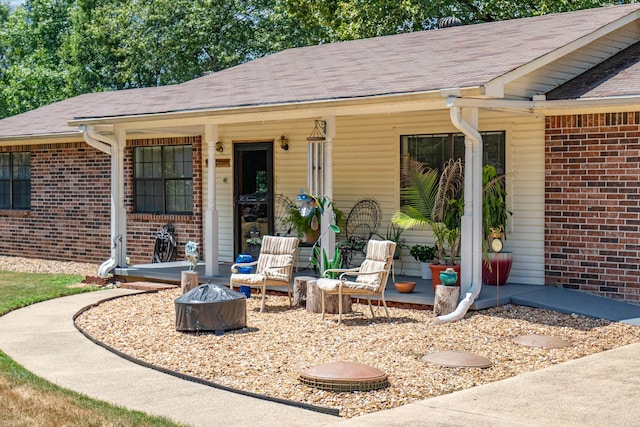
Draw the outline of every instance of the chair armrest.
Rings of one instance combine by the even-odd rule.
[[[328,269],[324,271],[323,276],[324,277],[328,276],[327,275],[327,273],[341,273],[346,272],[357,271],[360,269],[358,268],[352,268],[350,269]]]
[[[257,265],[258,261],[252,261],[254,262],[244,263],[237,263],[232,265],[231,267],[231,271],[232,273],[236,273],[238,272],[237,268],[240,267],[251,267]]]
[[[343,280],[343,276],[352,276],[369,275],[380,274],[385,272],[388,270],[378,270],[369,272],[350,271],[346,271],[340,275],[340,280],[342,281]]]

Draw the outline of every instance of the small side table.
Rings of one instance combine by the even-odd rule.
[[[317,284],[317,280],[315,279],[307,281],[306,310],[315,313],[322,313],[322,293]],[[325,312],[331,314],[335,314],[339,313],[339,296],[336,294],[325,294]],[[352,304],[350,295],[343,295],[342,310],[343,314],[352,312]]]
[[[294,278],[293,293],[293,299],[292,303],[294,307],[295,306],[306,307],[307,295],[307,286],[309,281],[315,280],[315,278],[310,276],[299,276]]]

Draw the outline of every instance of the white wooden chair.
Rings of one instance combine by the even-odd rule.
[[[341,322],[342,312],[342,295],[361,295],[367,298],[372,317],[374,317],[370,296],[380,296],[384,306],[388,320],[389,316],[384,294],[388,277],[393,265],[393,259],[396,243],[391,241],[369,240],[367,244],[366,257],[359,268],[347,269],[330,269],[325,271],[322,278],[317,281],[317,285],[322,293],[322,319],[324,319],[325,309],[325,294],[337,294],[339,302],[339,311],[338,326]],[[326,277],[330,273],[340,273],[339,279],[333,279]]]
[[[237,263],[232,265],[231,269],[232,273],[230,279],[229,285],[232,290],[235,285],[261,289],[262,297],[260,312],[264,311],[266,287],[286,287],[288,292],[290,307],[291,305],[291,280],[299,243],[298,237],[291,237],[269,236],[263,236],[258,260],[250,263]],[[251,267],[253,266],[257,267],[255,273],[249,274],[244,274],[238,273],[238,267]]]

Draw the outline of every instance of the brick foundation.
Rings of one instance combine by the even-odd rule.
[[[638,304],[640,303],[640,154],[640,112],[633,112],[547,117],[546,122],[545,165],[545,280],[547,284],[576,289]]]

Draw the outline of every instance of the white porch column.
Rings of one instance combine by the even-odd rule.
[[[334,115],[324,118],[326,125],[324,148],[323,179],[324,194],[333,202],[333,161],[332,156],[333,146],[333,142],[336,132],[336,120]],[[331,219],[333,214],[333,206],[330,209],[326,209],[322,218],[323,230],[328,230],[322,235],[321,244],[321,248],[325,250],[329,259],[333,256],[335,249],[335,234],[328,228],[331,223]],[[321,272],[326,268],[323,264]]]
[[[482,277],[482,242],[483,238],[482,221],[482,141],[476,141],[465,133],[465,158],[464,195],[465,205],[462,219],[461,272],[461,295],[465,295],[471,289],[472,285],[481,283]],[[461,114],[463,122],[477,132],[478,126],[478,108],[463,108]]]
[[[124,191],[124,153],[126,145],[126,129],[116,125],[114,129],[114,134],[115,146],[112,147],[111,152],[112,195],[111,200],[111,241],[112,247],[111,254],[112,258],[116,260],[118,267],[126,267],[127,245],[127,235],[126,212]]]
[[[218,227],[219,223],[218,212],[216,208],[215,163],[215,145],[219,138],[219,133],[218,126],[213,124],[206,124],[204,137],[206,149],[207,169],[206,187],[207,197],[204,221],[204,242],[205,264],[205,275],[210,276],[219,276],[218,253],[219,238]]]

